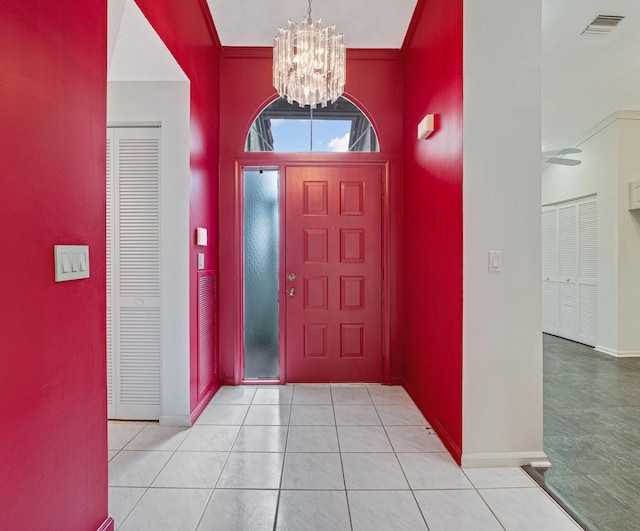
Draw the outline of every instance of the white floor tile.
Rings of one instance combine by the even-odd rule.
[[[387,426],[386,431],[393,447],[396,452],[446,452],[446,449],[434,431],[423,426]]]
[[[232,452],[219,478],[216,488],[248,489],[278,489],[280,484],[284,454],[274,453],[254,453]]]
[[[120,529],[124,531],[193,531],[196,527],[211,494],[211,490],[201,489],[149,489],[126,519]]]
[[[250,407],[244,422],[245,425],[281,425],[285,426],[289,424],[289,419],[291,410],[291,406],[287,405],[255,405],[255,404]]]
[[[116,450],[108,450],[108,461],[111,461],[116,454],[117,456],[118,451]]]
[[[502,527],[479,495],[474,489],[468,490],[442,490],[414,491],[418,503],[431,531],[501,531]]]
[[[580,529],[540,488],[532,488],[500,489],[487,489],[478,491],[507,531],[537,531],[542,530],[565,531],[575,531]]]
[[[375,405],[414,405],[412,400],[404,388],[400,386],[370,386],[368,388],[369,393]]]
[[[196,425],[192,427],[185,439],[178,449],[181,451],[209,451],[226,452],[230,451],[233,445],[241,426]]]
[[[330,387],[328,385],[318,386],[308,385],[310,386],[300,385],[296,385],[293,397],[293,405],[331,405],[332,403]]]
[[[338,434],[341,452],[353,452],[357,453],[376,452],[393,452],[393,450],[384,428],[375,426],[338,426]]]
[[[276,530],[281,531],[350,531],[351,529],[345,491],[290,491],[282,490],[280,497]]]
[[[215,404],[239,405],[246,404],[251,404],[256,391],[256,386],[223,386],[215,394],[210,403]]]
[[[364,386],[331,386],[331,392],[334,405],[373,405],[372,401],[366,387]]]
[[[155,451],[126,451],[122,450],[109,464],[109,477],[108,482],[109,486],[145,487],[149,486],[170,458],[173,452]]]
[[[249,405],[235,405],[209,404],[205,409],[197,420],[195,425],[242,425],[247,412],[249,408]]]
[[[321,405],[317,406],[309,405],[293,405],[291,411],[290,425],[335,425],[335,418],[332,406],[325,406]]]
[[[398,453],[397,456],[412,489],[459,489],[472,488],[472,486],[462,471],[454,461],[449,454],[441,453]]]
[[[287,452],[338,452],[339,450],[337,434],[335,426],[290,426],[287,441]]]
[[[353,527],[353,531],[411,531],[428,530],[411,491],[348,491],[348,500]]]
[[[470,468],[464,469],[464,472],[473,485],[477,488],[506,488],[529,487],[536,487],[535,481],[519,467],[508,467],[506,468]]]
[[[427,426],[428,424],[425,418],[416,406],[409,404],[405,405],[386,405],[376,406],[379,415],[383,425],[404,425]]]
[[[183,427],[175,427],[161,426],[156,423],[149,423],[125,446],[124,450],[146,450],[173,451],[178,448],[187,435],[189,428]]]
[[[109,487],[108,492],[108,508],[109,514],[114,520],[116,529],[121,525],[126,517],[130,512],[146,491],[146,488],[128,487]]]
[[[278,491],[272,490],[221,490],[217,489],[213,494],[207,506],[197,531],[209,531],[218,529],[222,531],[272,531],[273,529],[278,498]]]
[[[279,388],[271,388],[267,389],[259,388],[256,392],[252,404],[261,404],[265,405],[274,404],[280,404],[291,405],[293,398],[293,394],[294,388],[290,386],[283,386]]]
[[[340,455],[336,453],[286,453],[281,489],[296,490],[344,490],[345,486],[342,471]]]
[[[108,448],[111,450],[120,450],[136,436],[149,422],[125,421],[108,421]]]
[[[226,452],[178,452],[174,454],[151,485],[153,487],[190,488],[198,488],[213,489],[220,473],[228,456]]]
[[[345,481],[347,490],[400,490],[409,489],[407,482],[395,454],[389,453],[343,453],[342,458]]]
[[[283,453],[286,447],[288,426],[248,426],[246,425],[241,427],[232,450],[235,452],[274,452]]]
[[[335,417],[337,425],[366,426],[372,426],[381,425],[381,421],[374,406],[360,405],[353,405],[351,406],[334,406]]]

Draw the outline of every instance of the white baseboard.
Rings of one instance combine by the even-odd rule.
[[[163,426],[188,427],[192,426],[190,415],[162,415],[159,420],[159,424]]]
[[[599,352],[618,358],[640,357],[640,351],[636,350],[630,351],[620,351],[612,349],[602,346],[598,345],[593,349]]]
[[[495,467],[517,467],[526,465],[530,465],[538,467],[551,467],[545,452],[513,452],[511,453],[477,453],[473,454],[465,453],[462,454],[462,468]]]

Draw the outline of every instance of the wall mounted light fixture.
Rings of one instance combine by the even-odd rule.
[[[205,228],[196,228],[196,245],[201,246],[207,246],[207,229]]]
[[[426,139],[434,130],[435,114],[428,114],[418,123],[418,129],[417,136],[419,140]]]

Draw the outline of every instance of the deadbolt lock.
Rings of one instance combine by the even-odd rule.
[[[293,272],[288,275],[288,279],[291,281],[294,281],[296,278],[295,272],[294,274]]]

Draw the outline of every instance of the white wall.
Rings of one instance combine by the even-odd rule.
[[[583,163],[575,167],[551,165],[544,169],[542,176],[542,205],[569,200],[595,193],[598,197],[598,337],[596,349],[615,356],[640,356],[640,279],[640,213],[628,212],[628,183],[640,178],[640,112],[630,111],[618,111],[593,128],[576,146],[583,150],[579,156]]]
[[[109,123],[126,123],[159,122],[161,126],[161,174],[160,183],[161,213],[160,229],[161,247],[162,389],[162,415],[160,419],[162,424],[190,425],[190,404],[189,255],[190,250],[189,207],[190,82],[132,0],[127,0],[109,70],[107,97],[107,119]]]
[[[463,195],[464,204],[463,301],[463,466],[513,465],[547,460],[543,450],[542,425],[542,352],[540,271],[541,257],[540,166],[541,118],[541,0],[465,0],[464,5],[464,162]],[[500,273],[488,273],[488,254],[490,250],[502,250],[504,271]]]
[[[597,348],[606,351],[618,351],[618,232],[616,214],[618,207],[617,165],[618,155],[618,133],[615,118],[610,117],[591,130],[578,145],[583,152],[575,156],[583,161],[581,165],[572,167],[553,164],[546,167],[542,173],[542,206],[558,203],[596,194],[598,202],[598,325]]]
[[[619,218],[619,333],[618,356],[640,356],[640,211],[629,212],[628,207],[629,197],[628,182],[640,180],[640,113],[636,112],[619,113],[618,125],[619,133]]]

